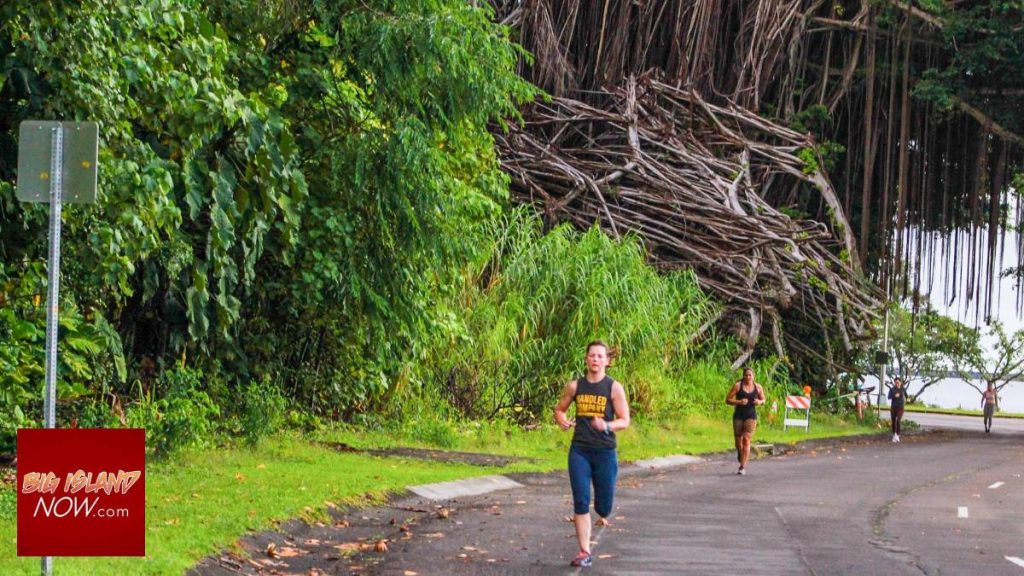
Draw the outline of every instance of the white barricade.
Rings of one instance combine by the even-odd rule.
[[[784,431],[788,426],[802,427],[809,431],[811,407],[811,398],[804,396],[790,395],[786,397],[786,407],[784,417]],[[790,418],[790,410],[796,411],[799,410],[804,410],[803,418]]]

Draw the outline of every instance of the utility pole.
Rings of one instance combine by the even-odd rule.
[[[880,377],[878,389],[876,408],[880,411],[881,407],[882,392],[886,382],[886,370],[889,359],[888,336],[889,338],[889,307],[887,300],[884,315],[883,348],[877,359],[879,360],[880,370],[879,369]]]
[[[886,383],[886,370],[889,359],[889,326],[892,276],[896,271],[887,268],[892,265],[892,258],[891,254],[887,254],[888,258],[883,269],[885,276],[885,289],[883,343],[882,350],[876,356],[876,363],[879,364],[879,378],[876,407],[880,416],[882,393]]]

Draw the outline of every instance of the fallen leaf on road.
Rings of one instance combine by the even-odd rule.
[[[387,540],[380,540],[375,543],[374,550],[379,553],[384,553],[388,551]]]
[[[266,551],[266,555],[272,558],[280,557],[275,543],[272,542],[267,545]]]
[[[350,556],[356,553],[367,549],[368,545],[363,543],[353,542],[343,543],[332,547],[340,551],[344,554],[342,555]]]
[[[600,554],[599,556],[598,554],[598,559],[609,559],[614,557],[614,555],[612,554]]]
[[[407,525],[401,525],[398,529],[402,532],[408,532],[410,531],[410,527]]]
[[[349,527],[349,522],[346,520],[342,520],[336,523],[335,523],[334,527],[339,528],[345,528]]]
[[[443,508],[438,509],[437,513],[437,517],[441,519],[445,519],[449,518],[450,514],[450,510],[447,508],[441,507]]]
[[[293,547],[281,547],[277,553],[279,557],[294,557],[304,555],[308,553],[308,551]]]
[[[308,546],[318,546],[321,544],[321,540],[317,539],[306,539],[305,541],[304,539],[304,544]]]

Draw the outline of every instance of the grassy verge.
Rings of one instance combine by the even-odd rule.
[[[486,426],[478,423],[457,426],[453,433],[457,437],[445,448],[453,450],[515,456],[531,460],[513,463],[502,472],[544,472],[563,469],[572,432],[560,430],[552,424],[528,432],[499,424]],[[700,416],[684,416],[680,420],[668,422],[635,422],[631,428],[617,433],[620,459],[625,462],[676,454],[700,454],[733,449],[732,424],[728,418],[711,418]],[[769,422],[764,418],[754,438],[759,441],[779,443],[792,443],[814,438],[832,437],[870,432],[877,428],[859,425],[825,415],[814,415],[810,431],[794,429],[783,431],[780,422]],[[362,449],[385,449],[401,445],[430,448],[438,446],[418,441],[414,434],[395,430],[368,433],[360,431],[329,431],[320,438],[326,441],[340,442]]]
[[[143,558],[56,558],[54,574],[169,574],[180,575],[202,557],[232,545],[244,533],[271,527],[275,521],[304,516],[313,518],[322,513],[330,502],[342,506],[360,506],[382,500],[387,493],[411,484],[434,482],[493,472],[476,467],[338,453],[294,436],[286,435],[255,448],[224,448],[178,455],[173,461],[147,466],[146,540],[147,556]],[[3,495],[0,513],[0,574],[39,574],[38,558],[16,558],[16,524],[12,496]]]
[[[415,429],[381,431],[333,430],[308,438],[284,434],[255,448],[229,447],[178,454],[172,461],[150,464],[147,471],[147,556],[143,558],[56,558],[55,575],[154,574],[180,575],[202,557],[232,546],[244,533],[273,527],[276,522],[294,517],[321,518],[327,506],[356,507],[372,505],[406,486],[502,472],[562,470],[571,434],[549,425],[530,431],[500,424],[449,424],[444,448],[530,458],[501,469],[338,452],[323,447],[317,440],[343,442],[356,448],[387,448],[399,445],[437,448],[436,444],[418,442],[414,437]],[[620,434],[621,460],[628,461],[673,454],[697,454],[732,449],[731,423],[722,419],[687,417],[671,423],[640,423]],[[13,485],[0,486],[0,575],[39,574],[39,558],[17,558]],[[765,422],[756,439],[773,442],[792,442],[811,438],[861,433],[872,430],[827,417],[817,417],[810,432],[790,430]]]
[[[909,404],[904,407],[906,412],[932,413],[939,414],[964,415],[975,416],[979,417],[983,416],[982,410],[962,409],[951,409],[931,407],[917,404]],[[996,412],[995,416],[1001,418],[1024,418],[1024,414],[1016,413]]]

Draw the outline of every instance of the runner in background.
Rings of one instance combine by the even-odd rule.
[[[900,442],[899,434],[901,430],[901,422],[904,414],[905,402],[905,391],[902,385],[902,381],[900,377],[895,377],[887,396],[890,403],[890,422],[893,435],[892,442],[896,443]]]
[[[749,457],[750,447],[757,423],[757,417],[756,406],[765,403],[765,397],[762,387],[755,382],[753,370],[749,368],[744,368],[742,379],[734,384],[727,395],[726,403],[734,406],[733,423],[734,436],[739,464],[738,475],[746,475],[746,467]]]
[[[990,433],[992,425],[993,416],[998,404],[998,395],[991,382],[987,384],[987,388],[982,394],[982,408],[983,406],[985,432]]]

